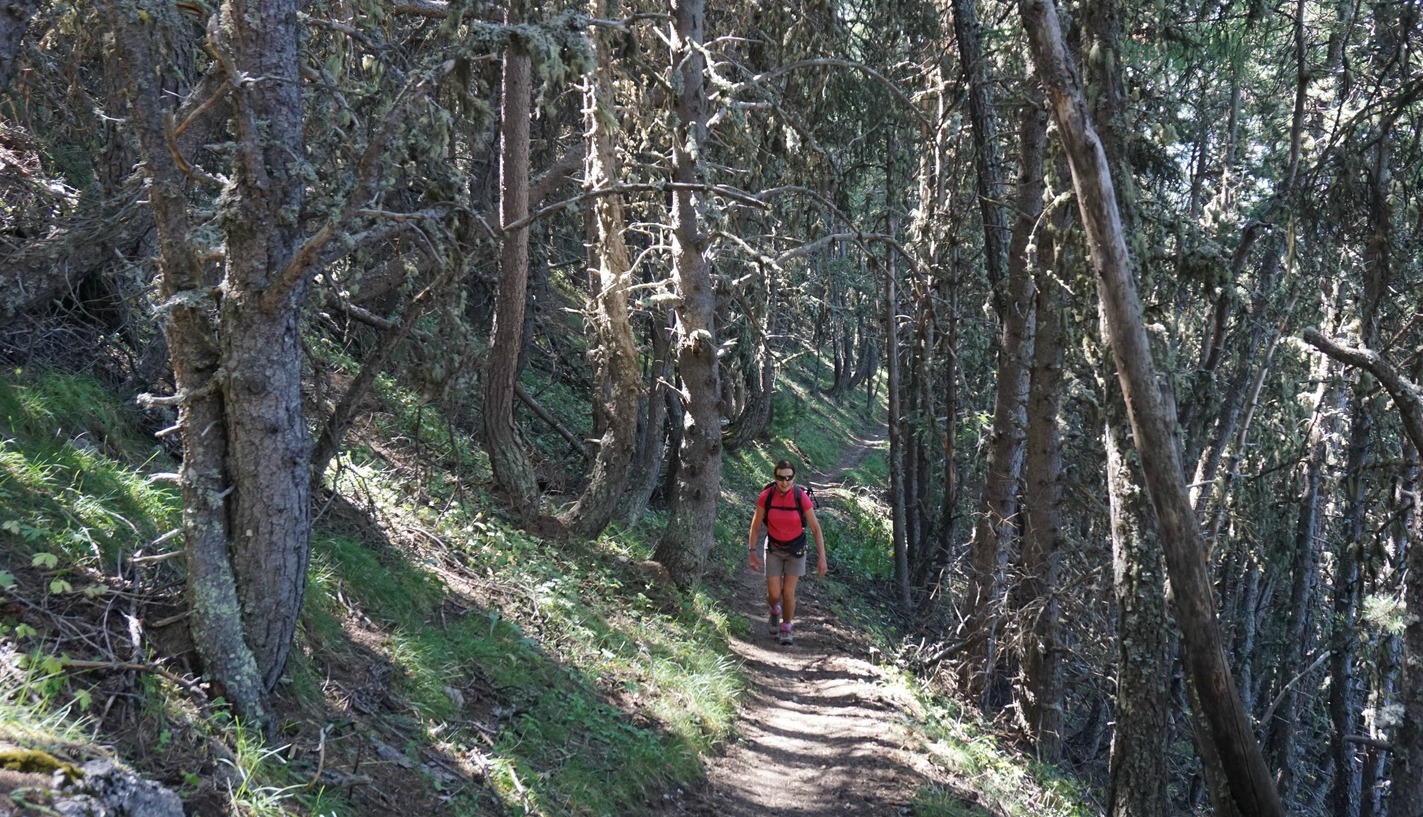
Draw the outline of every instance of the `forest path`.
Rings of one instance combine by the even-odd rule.
[[[735,740],[725,753],[709,760],[706,787],[667,802],[661,813],[727,817],[824,817],[829,814],[862,817],[899,817],[912,813],[909,803],[923,778],[909,745],[913,738],[899,714],[913,705],[871,660],[871,644],[853,628],[845,626],[823,601],[822,583],[812,574],[799,583],[795,645],[781,646],[767,632],[764,576],[743,568],[734,583],[733,610],[751,622],[745,638],[732,638],[731,648],[740,659],[750,687],[739,718]],[[861,439],[832,470],[807,476],[822,507],[846,500],[849,486],[840,485],[845,474],[886,444],[882,433]]]

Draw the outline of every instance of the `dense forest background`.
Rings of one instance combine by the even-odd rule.
[[[314,520],[336,505],[357,516],[378,449],[373,407],[397,399],[458,490],[476,492],[518,535],[593,543],[642,525],[665,592],[695,594],[720,548],[740,547],[739,519],[726,520],[724,465],[765,443],[781,414],[814,405],[889,407],[886,550],[899,656],[1044,763],[1091,782],[1109,814],[1421,814],[1423,803],[1423,519],[1418,510],[1423,429],[1422,212],[1423,6],[1415,0],[1053,3],[1049,0],[646,5],[593,0],[584,8],[406,0],[75,3],[9,0],[0,14],[0,345],[11,386],[29,388],[50,372],[86,372],[140,410],[182,514],[152,537],[179,555],[182,621],[199,669],[239,720],[279,729],[282,680],[309,633]],[[40,527],[14,513],[0,532],[6,550],[33,556]],[[17,409],[1,425],[8,451],[25,435]]]

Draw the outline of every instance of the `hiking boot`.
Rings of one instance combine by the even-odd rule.
[[[790,624],[782,624],[779,630],[779,643],[782,645],[792,645],[794,642],[794,635]]]
[[[768,635],[775,636],[779,630],[780,622],[781,607],[778,605],[770,609],[768,620],[768,627],[767,631]]]

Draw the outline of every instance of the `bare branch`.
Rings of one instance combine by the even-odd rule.
[[[1327,338],[1314,328],[1308,328],[1302,334],[1304,340],[1327,355],[1345,364],[1362,369],[1372,374],[1392,397],[1399,411],[1406,433],[1415,447],[1423,451],[1423,389],[1402,375],[1378,353],[1370,349],[1345,346]]]

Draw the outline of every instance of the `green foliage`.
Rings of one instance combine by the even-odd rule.
[[[884,516],[877,495],[866,489],[848,493],[840,505],[844,510],[849,523],[838,534],[833,542],[827,537],[827,550],[832,554],[838,569],[843,569],[856,579],[886,582],[892,580],[894,574],[892,532],[890,521]]]

